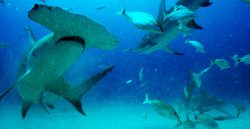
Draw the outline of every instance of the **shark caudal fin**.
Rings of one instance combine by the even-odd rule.
[[[104,77],[110,72],[113,70],[114,66],[110,67],[97,74],[82,82],[77,86],[73,90],[78,98],[81,99],[83,95],[84,96],[90,89],[92,89],[94,85],[95,85]]]
[[[63,9],[62,8],[44,5],[41,5],[35,4],[33,8],[29,11],[28,16],[30,19],[41,24],[49,29],[54,32],[54,39],[60,39],[64,37],[79,37],[85,41],[86,47],[92,47],[106,50],[110,50],[114,49],[117,45],[118,43],[118,39],[114,35],[109,32],[108,32],[106,28],[100,24],[92,20],[87,17],[82,15],[74,14]],[[96,35],[98,35],[98,38],[96,38]]]
[[[168,53],[176,55],[184,55],[184,54],[176,51],[172,49],[168,46],[167,46],[162,49]]]
[[[151,104],[151,99],[150,101],[149,97],[147,92],[145,95],[145,101],[144,99],[143,104]]]
[[[232,58],[232,59],[235,63],[234,62],[234,67],[238,66],[238,65],[241,61],[238,55],[234,55]]]
[[[202,7],[207,7],[211,5],[213,3],[209,1],[211,0],[203,0],[200,5]]]
[[[199,74],[193,73],[192,72],[192,77],[196,84],[197,89],[198,88],[201,88],[202,82],[200,77]]]
[[[202,27],[196,23],[194,19],[193,19],[189,21],[186,26],[192,29],[203,29],[203,27]]]
[[[165,20],[165,16],[163,15],[167,14],[166,5],[166,0],[161,0],[160,2],[158,14],[157,21],[159,24],[160,26]]]
[[[120,11],[116,12],[117,15],[122,15],[126,16],[126,9],[125,4],[123,0],[119,0],[121,1],[121,7]]]

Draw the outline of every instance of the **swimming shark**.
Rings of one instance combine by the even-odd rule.
[[[183,54],[174,50],[169,47],[169,45],[172,41],[174,39],[182,32],[184,31],[184,29],[180,29],[179,24],[177,21],[166,20],[165,16],[163,15],[169,14],[174,11],[174,7],[173,7],[168,10],[166,8],[166,0],[161,0],[159,8],[159,11],[157,20],[160,26],[163,28],[164,32],[160,33],[148,33],[142,38],[141,42],[137,48],[130,50],[141,54],[150,54],[156,51],[161,50],[165,51],[169,53],[179,55],[183,55]],[[180,0],[176,2],[176,6],[184,6],[189,9],[189,10],[194,12],[201,7],[206,7],[212,4],[209,0]],[[182,23],[187,27],[184,28],[197,29],[202,29],[202,27],[195,22],[194,19],[192,19],[186,23]]]
[[[117,38],[107,31],[103,26],[84,16],[68,12],[65,10],[57,7],[35,4],[33,8],[29,11],[28,16],[30,19],[44,26],[53,32],[39,40],[35,40],[30,28],[27,29],[30,38],[31,46],[27,53],[24,57],[20,64],[17,77],[17,82],[12,85],[0,98],[0,99],[12,90],[16,85],[18,89],[18,93],[21,97],[23,102],[22,105],[22,117],[25,118],[27,112],[32,105],[38,103],[42,105],[46,104],[47,101],[52,99],[43,92],[49,92],[63,98],[73,105],[77,111],[83,115],[86,115],[82,108],[82,104],[80,100],[94,85],[108,73],[112,71],[113,67],[108,68],[91,77],[75,86],[71,86],[64,78],[64,73],[68,70],[71,65],[75,63],[84,50],[89,47],[107,50],[111,50],[117,46]]]

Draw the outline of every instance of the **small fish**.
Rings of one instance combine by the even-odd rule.
[[[142,67],[139,72],[139,77],[140,81],[143,81],[143,72],[144,68]]]
[[[189,44],[195,48],[196,50],[196,52],[205,53],[204,47],[200,42],[191,40],[187,40],[185,43]]]
[[[147,84],[146,83],[147,82],[142,83],[139,87],[143,87]]]
[[[99,6],[95,7],[96,10],[102,10],[106,8],[106,6],[104,5]]]
[[[164,12],[163,16],[164,14],[164,21],[168,19],[171,21],[174,21],[178,23],[179,25],[179,29],[182,29],[184,25],[184,24],[193,19],[196,17],[195,13],[186,7],[182,5],[178,5],[180,6],[174,6],[174,10],[170,13],[166,15]]]
[[[148,96],[148,93],[146,93],[144,102],[142,103],[145,104],[149,104],[153,106],[153,108],[156,112],[157,113],[164,118],[175,120],[178,122],[176,126],[177,127],[179,127],[182,123],[178,114],[174,108],[169,104],[159,100],[150,100]]]
[[[219,129],[218,123],[210,116],[202,114],[203,115],[196,116],[196,119],[198,123],[199,123],[208,129]]]
[[[10,47],[10,45],[5,43],[0,43],[0,48],[6,48]]]
[[[129,84],[133,82],[133,80],[128,80],[127,79],[126,84]]]
[[[228,61],[224,59],[215,59],[217,60],[212,61],[214,60],[210,60],[210,66],[216,65],[216,66],[220,67],[220,71],[221,70],[227,69],[231,67]]]
[[[234,60],[235,64],[234,66],[236,67],[238,64],[242,62],[243,63],[247,65],[250,65],[250,54],[246,55],[240,58],[238,55],[235,55],[231,58]]]
[[[185,129],[195,129],[196,125],[195,122],[192,121],[188,119],[189,120],[184,121],[182,124],[182,128]]]
[[[136,11],[130,11],[132,12],[127,11],[123,2],[122,0],[123,10],[117,13],[118,15],[122,15],[124,16],[139,29],[148,31],[154,33],[161,33],[163,32],[163,28],[159,25],[155,17],[150,14],[144,12]]]

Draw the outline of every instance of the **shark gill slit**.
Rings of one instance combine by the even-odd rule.
[[[56,42],[56,44],[57,44],[62,41],[70,41],[77,42],[81,44],[82,44],[83,48],[85,48],[85,40],[82,38],[78,36],[66,36],[68,37],[63,37]]]

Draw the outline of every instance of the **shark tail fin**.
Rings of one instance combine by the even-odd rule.
[[[235,62],[234,67],[238,66],[238,65],[241,61],[238,55],[234,55],[232,58],[234,62]]]
[[[233,106],[235,106],[237,110],[236,115],[236,117],[240,117],[241,113],[245,112],[246,111],[246,107],[241,104],[236,104]]]
[[[147,92],[145,95],[145,101],[144,99],[143,104],[151,104],[151,99],[150,101],[149,97]]]
[[[209,1],[211,0],[203,0],[205,1],[201,2],[200,6],[203,7],[207,7],[211,5],[213,3]]]
[[[201,88],[201,83],[202,83],[201,79],[199,75],[195,73],[192,73],[193,80],[195,81],[197,88]]]
[[[28,69],[18,80],[7,89],[4,93],[0,95],[0,100],[15,88],[20,81],[21,81],[30,73],[31,69]]]
[[[83,95],[84,95],[97,83],[110,72],[113,70],[114,66],[107,68],[104,70],[100,72],[86,80],[77,85],[73,91],[75,92],[75,93],[77,97],[81,99]]]
[[[214,62],[211,58],[210,61],[210,67],[211,67],[216,64]]]
[[[192,29],[202,29],[204,28],[199,25],[200,24],[195,23],[197,22],[193,19],[191,20],[187,23],[187,27],[191,28]]]
[[[184,55],[184,54],[176,51],[172,49],[168,46],[166,47],[165,47],[162,49],[168,53],[176,55]]]
[[[118,15],[122,15],[126,16],[126,9],[125,4],[123,0],[121,0],[121,10],[116,13]]]

